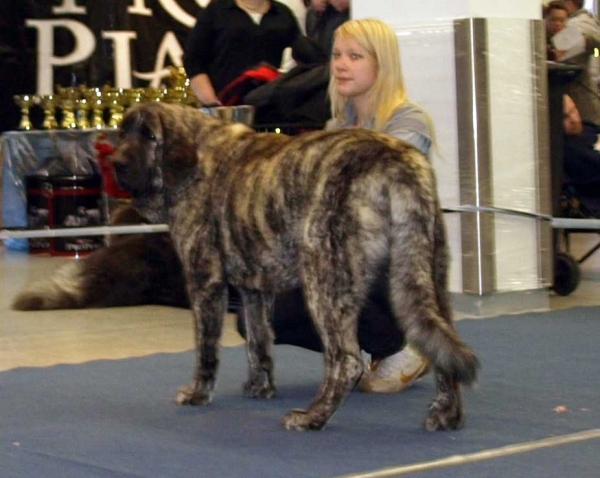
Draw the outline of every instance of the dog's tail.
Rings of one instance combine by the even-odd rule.
[[[475,383],[480,364],[475,354],[458,334],[453,325],[447,283],[448,255],[443,220],[437,204],[435,209],[427,211],[419,207],[403,209],[401,213],[402,220],[395,222],[390,243],[390,301],[395,314],[405,334],[407,342],[415,347],[430,360],[435,369],[466,385]]]
[[[54,274],[49,277],[35,281],[30,284],[15,297],[11,307],[15,310],[35,310],[68,309],[85,307],[84,293],[83,268],[83,261],[72,261],[59,268]]]

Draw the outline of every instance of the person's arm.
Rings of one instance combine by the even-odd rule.
[[[590,54],[593,53],[594,48],[600,48],[600,23],[591,15],[582,13],[573,19],[572,23],[584,36],[586,43],[586,52]]]
[[[384,126],[382,132],[402,140],[410,144],[420,150],[423,154],[428,155],[432,144],[433,133],[431,123],[426,114],[422,111],[413,108],[406,111],[401,110],[395,113],[389,121]]]
[[[201,73],[189,79],[190,81],[190,85],[196,96],[203,105],[219,105],[221,104],[214,89],[209,77],[206,73]]]
[[[392,134],[391,135],[397,138],[410,144],[427,156],[431,147],[431,140],[424,135],[417,132],[406,130],[399,130]]]
[[[184,65],[187,74],[190,79],[190,86],[201,103],[206,105],[219,104],[218,98],[208,74],[208,69],[210,64],[213,59],[211,57],[212,43],[215,37],[214,27],[213,29],[214,21],[210,6],[200,11],[197,17],[195,26],[191,30],[187,39],[184,58]]]

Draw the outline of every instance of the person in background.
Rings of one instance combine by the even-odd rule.
[[[385,133],[410,143],[428,156],[435,136],[431,119],[419,106],[409,101],[401,69],[398,41],[393,29],[381,21],[366,19],[347,21],[336,30],[331,57],[329,91],[332,107],[332,118],[325,128],[332,130],[344,128],[365,128]],[[362,391],[374,393],[388,393],[399,392],[410,386],[428,371],[429,365],[427,360],[409,344],[405,343],[403,333],[398,329],[387,298],[388,283],[383,270],[360,316],[358,336],[362,350],[370,355],[370,363],[359,384]],[[275,343],[294,345],[314,350],[321,350],[320,341],[313,327],[301,290],[293,290],[277,297],[274,310],[273,323]],[[238,321],[238,326],[243,334],[243,324]]]
[[[578,74],[575,80],[566,85],[566,92],[575,102],[583,120],[592,122],[600,125],[600,98],[597,84],[593,81],[589,70],[589,66],[595,49],[600,47],[600,23],[592,14],[583,8],[583,0],[565,0],[564,4],[568,12],[567,26],[574,26],[581,32],[585,40],[585,51],[579,55],[569,59],[567,61],[583,66],[583,70]]]
[[[583,121],[575,104],[567,94],[563,96],[563,125],[565,136],[564,163],[564,171],[568,182],[580,195],[600,198],[600,126],[587,121]]]
[[[546,30],[547,56],[548,60],[555,61],[560,61],[564,52],[556,50],[551,40],[553,36],[558,33],[566,27],[568,16],[568,11],[563,1],[557,0],[549,3],[544,9],[544,15]]]
[[[191,31],[186,44],[184,59],[184,66],[194,92],[203,105],[220,105],[218,94],[226,86],[245,71],[262,63],[266,63],[277,68],[282,62],[283,51],[292,45],[301,32],[299,25],[294,15],[287,6],[275,0],[218,0],[211,3],[198,13],[196,23]]]
[[[306,16],[306,35],[312,40],[317,43],[323,52],[329,55],[333,44],[334,31],[343,23],[349,19],[350,9],[350,0],[310,0],[310,4]]]
[[[565,134],[570,137],[576,137],[582,134],[583,130],[583,123],[577,107],[571,98],[567,95],[563,95],[563,126]]]
[[[302,33],[305,34],[306,17],[307,11],[307,6],[305,0],[277,0],[287,6],[288,6],[296,18],[300,27]]]
[[[304,0],[277,0],[287,6],[288,6],[296,18],[300,27],[302,35],[305,35],[305,30],[307,7]],[[283,58],[279,68],[279,71],[283,73],[290,71],[297,64],[293,57],[292,47],[287,47],[283,53]]]

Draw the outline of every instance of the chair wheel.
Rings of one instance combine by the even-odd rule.
[[[555,258],[554,273],[554,282],[553,289],[558,295],[567,296],[573,292],[579,285],[581,278],[581,273],[579,265],[576,260],[572,258],[569,254],[562,252],[558,252]]]

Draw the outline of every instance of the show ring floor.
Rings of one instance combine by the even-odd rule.
[[[64,260],[3,251],[0,263],[3,288],[0,301],[0,392],[2,399],[0,418],[0,475],[10,477],[237,477],[241,476],[274,477],[402,476],[447,477],[598,477],[600,434],[600,351],[600,307],[587,307],[599,298],[596,265],[584,269],[584,282],[572,298],[553,298],[553,312],[458,321],[458,329],[481,357],[483,368],[478,387],[465,391],[466,427],[458,432],[427,433],[421,423],[434,392],[434,381],[430,375],[404,394],[379,396],[354,392],[323,432],[294,433],[283,430],[279,420],[288,409],[306,407],[316,392],[322,375],[321,355],[284,345],[275,348],[276,376],[280,394],[271,401],[246,400],[240,392],[247,370],[244,346],[230,323],[224,335],[221,368],[214,402],[206,408],[180,408],[173,403],[175,390],[190,378],[193,364],[191,314],[186,310],[151,306],[124,308],[28,313],[9,310],[10,301],[26,281],[51,273]]]

